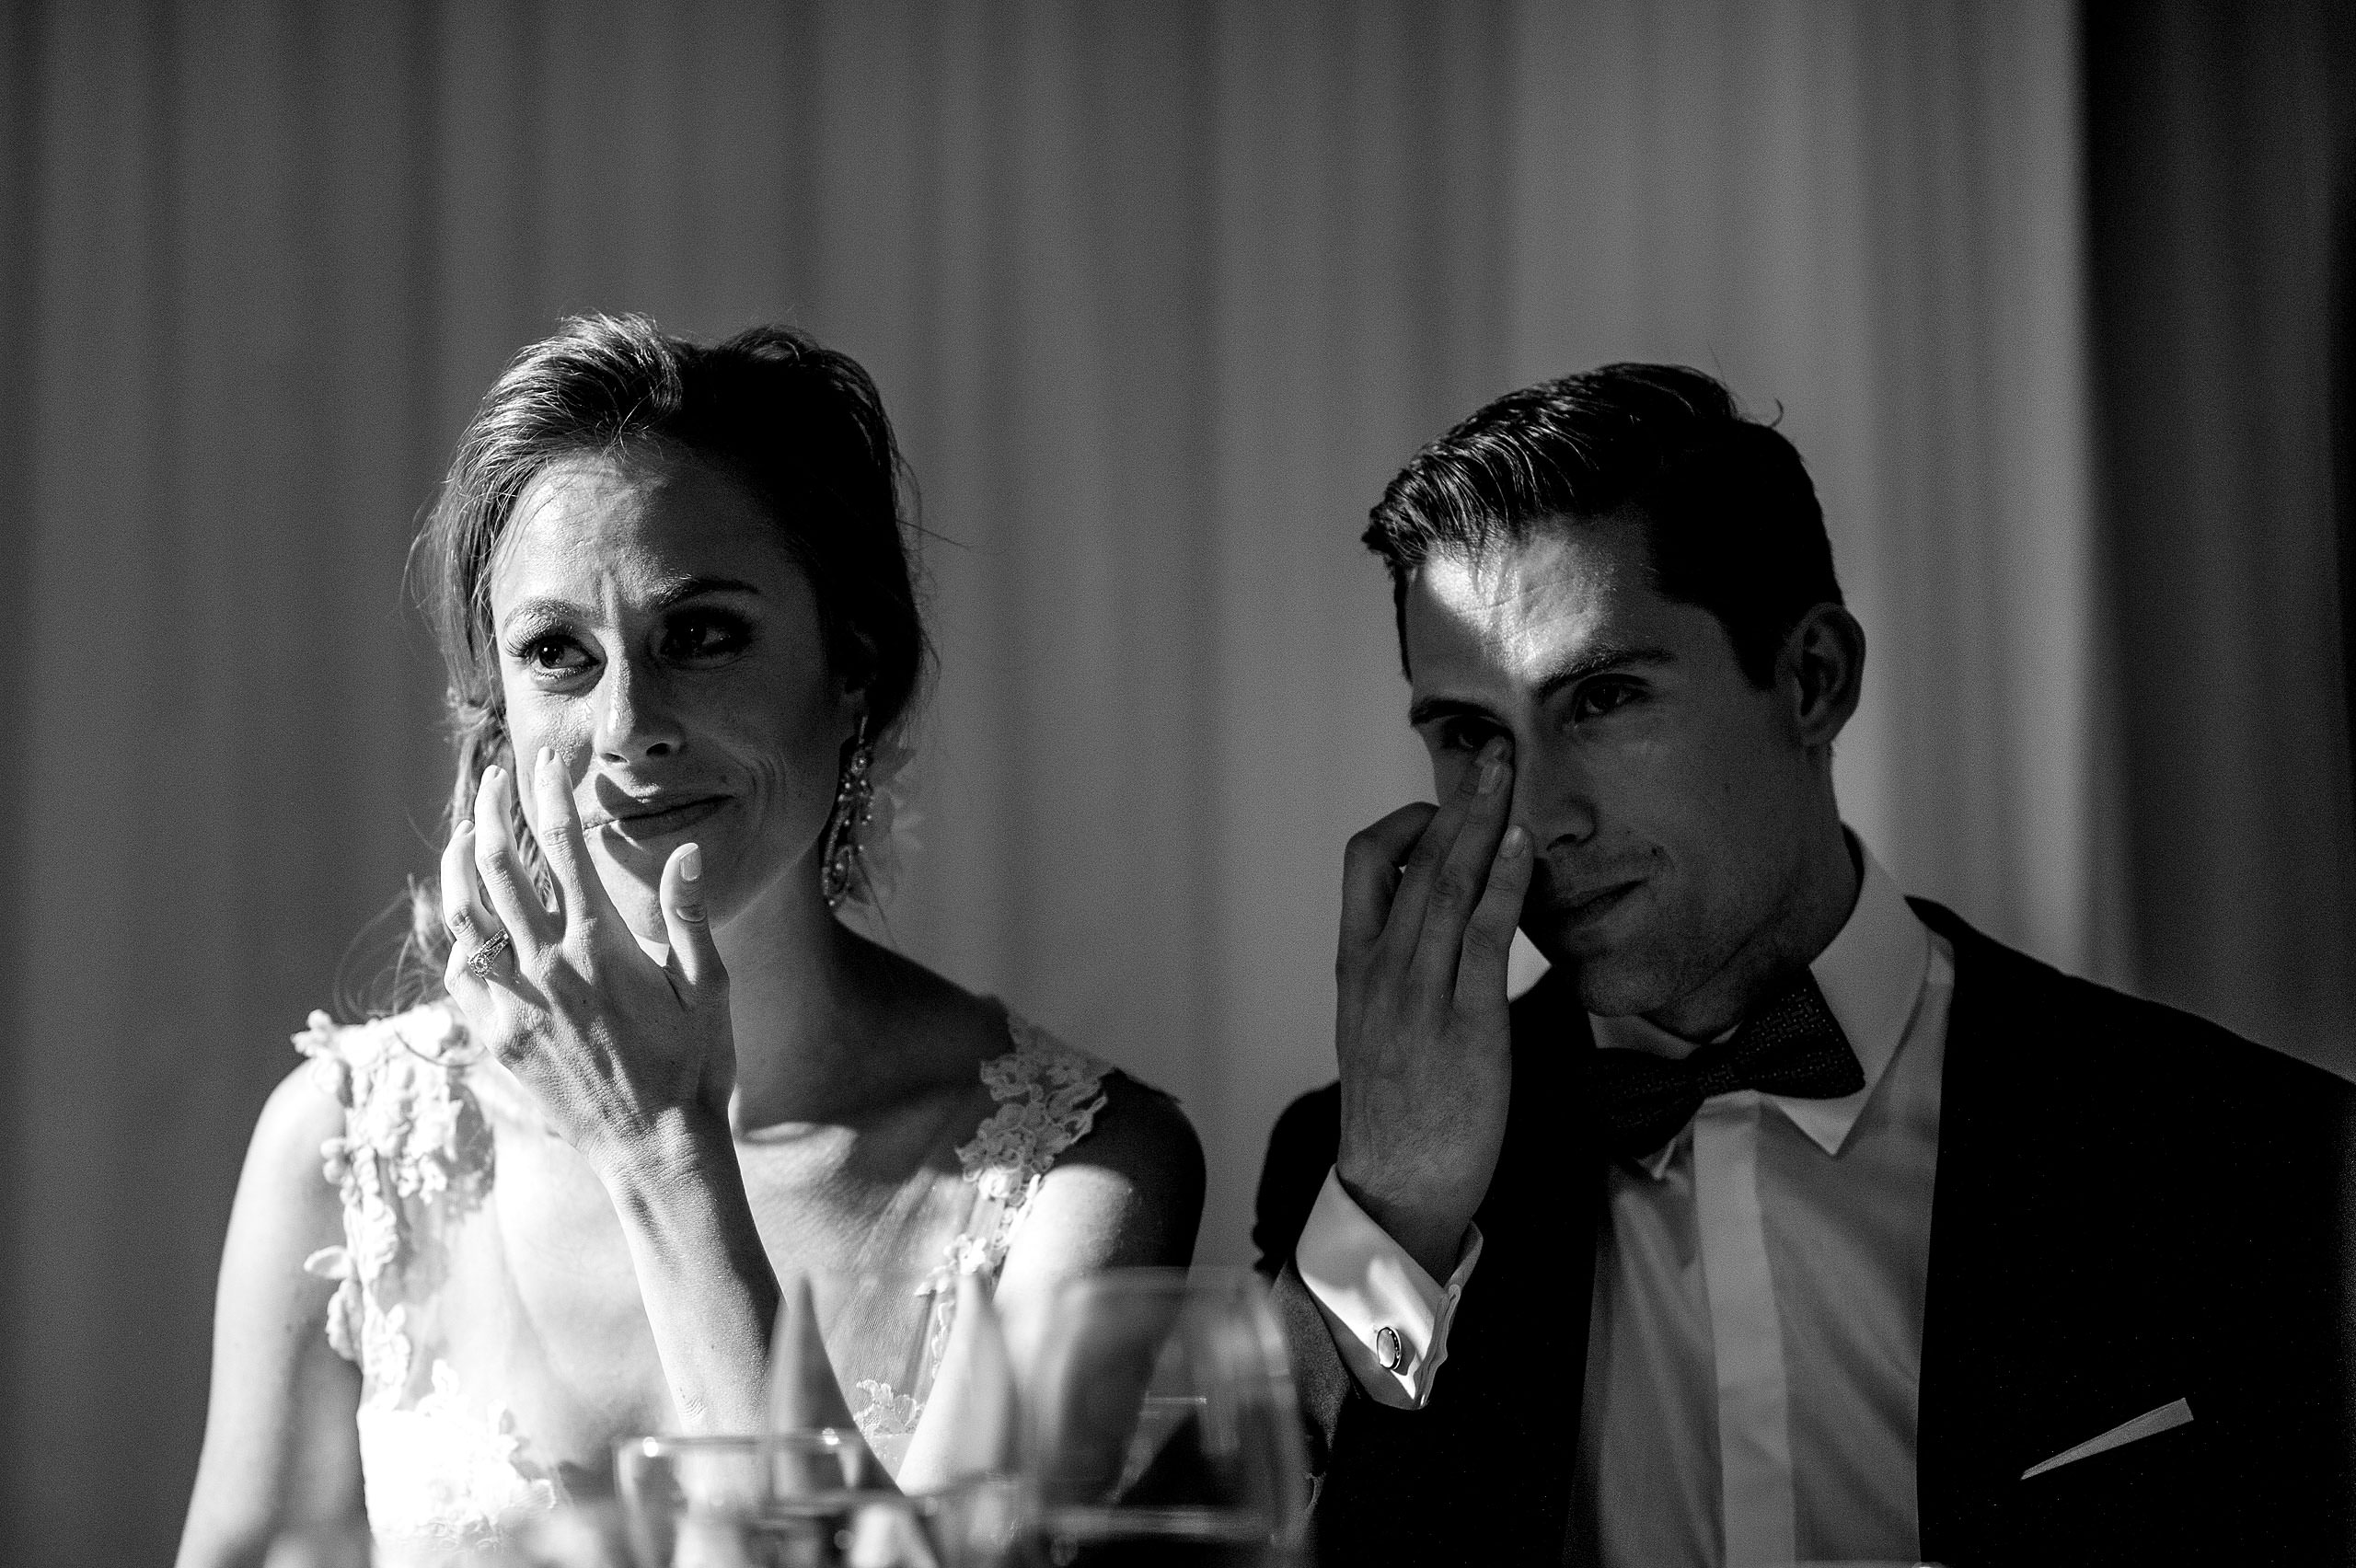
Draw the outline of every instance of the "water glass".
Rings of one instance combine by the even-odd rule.
[[[1299,1561],[1306,1529],[1306,1471],[1295,1400],[1282,1335],[1260,1279],[1244,1271],[1119,1270],[1068,1282],[1048,1307],[1025,1404],[1022,1459],[1028,1537],[1037,1560],[1050,1568],[1116,1563],[1127,1568],[1195,1563],[1258,1568]]]

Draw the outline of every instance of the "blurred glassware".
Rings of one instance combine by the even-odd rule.
[[[564,1503],[519,1531],[507,1554],[513,1568],[633,1568],[620,1505],[612,1499],[599,1498]]]
[[[1244,1270],[1118,1270],[1068,1282],[1049,1306],[1023,1407],[1022,1458],[1026,1533],[1044,1568],[1218,1564],[1227,1568],[1293,1563],[1306,1557],[1306,1466],[1284,1340],[1261,1280]]]
[[[765,1532],[764,1516],[775,1497],[783,1494],[832,1499],[858,1493],[869,1461],[864,1446],[833,1428],[758,1435],[655,1435],[627,1440],[617,1446],[616,1475],[629,1540],[640,1568],[747,1568],[779,1560]]]
[[[918,1497],[897,1493],[856,1433],[825,1428],[738,1436],[661,1435],[629,1439],[617,1446],[617,1480],[631,1551],[638,1568],[999,1568],[1014,1541],[1012,1484],[1003,1479],[973,1482]]]

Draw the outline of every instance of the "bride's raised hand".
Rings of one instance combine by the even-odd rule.
[[[563,770],[549,748],[541,748],[532,767],[537,839],[553,887],[553,908],[544,900],[510,832],[516,779],[495,765],[483,771],[473,821],[455,830],[442,859],[443,906],[455,939],[445,981],[471,1033],[532,1090],[559,1134],[602,1171],[723,1125],[735,1067],[726,976],[710,928],[702,889],[699,846],[674,849],[661,872],[659,901],[669,945],[668,963],[657,965],[638,943],[596,874]]]
[[[726,974],[711,934],[696,846],[682,846],[666,859],[657,893],[671,951],[660,966],[640,947],[595,873],[561,767],[545,747],[533,761],[537,839],[553,887],[545,903],[509,831],[516,782],[502,768],[485,769],[472,822],[455,832],[443,861],[445,909],[456,940],[445,980],[471,1032],[532,1091],[557,1132],[585,1157],[615,1203],[682,1430],[749,1431],[762,1419],[762,1368],[779,1287],[745,1196],[725,1115],[735,1067]]]

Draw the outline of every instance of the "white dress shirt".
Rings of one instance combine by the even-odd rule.
[[[1953,953],[1912,915],[1892,880],[1867,854],[1856,908],[1810,970],[1865,1070],[1865,1088],[1842,1100],[1801,1101],[1746,1090],[1712,1097],[1684,1130],[1646,1162],[1612,1162],[1598,1238],[1580,1446],[1565,1554],[1566,1562],[1733,1568],[1818,1559],[1913,1558],[1919,1542],[1914,1466],[1921,1336]],[[1419,1409],[1445,1360],[1448,1324],[1479,1260],[1476,1228],[1447,1283],[1436,1281],[1364,1215],[1330,1172],[1296,1251],[1296,1262],[1360,1387],[1384,1404]],[[1593,1019],[1598,1047],[1683,1055],[1695,1047],[1635,1019]]]

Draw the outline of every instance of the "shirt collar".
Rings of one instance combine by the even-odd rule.
[[[1860,1063],[1865,1087],[1848,1097],[1822,1100],[1766,1096],[1828,1154],[1838,1155],[1897,1051],[1916,1008],[1930,963],[1929,934],[1892,879],[1859,841],[1863,874],[1857,902],[1834,940],[1809,963],[1810,972]],[[1599,1047],[1637,1049],[1680,1059],[1696,1046],[1635,1016],[1590,1019]],[[1663,1175],[1679,1140],[1673,1139],[1642,1163],[1656,1179]]]

